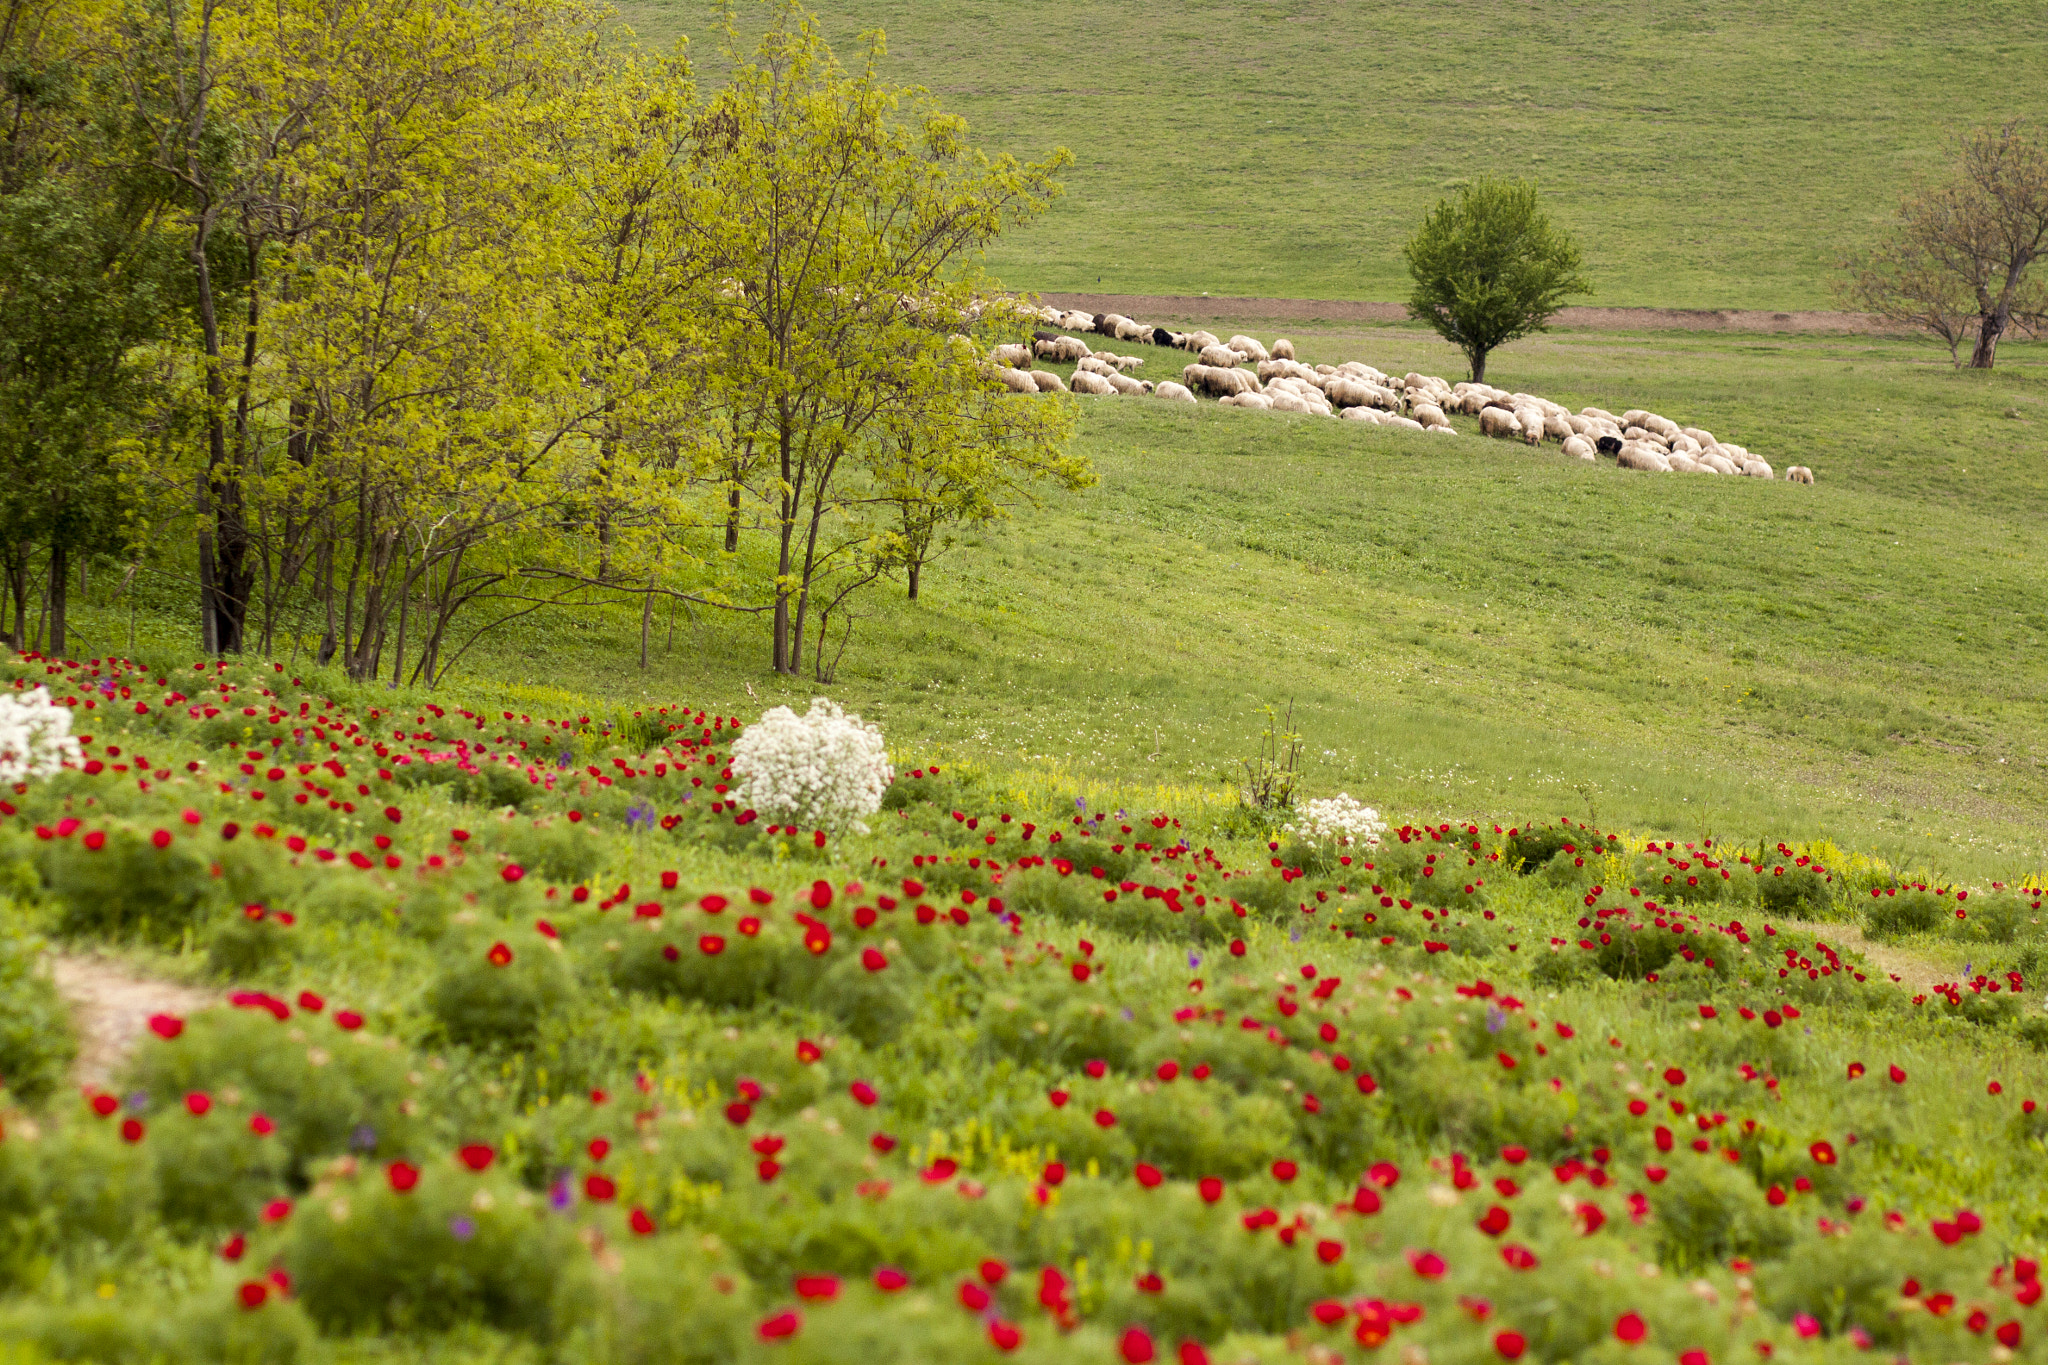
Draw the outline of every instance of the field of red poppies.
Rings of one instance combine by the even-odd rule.
[[[1905,885],[1865,859],[1848,872],[1792,843],[1723,848],[1546,822],[1451,823],[1418,811],[1374,848],[1231,837],[1167,811],[1014,802],[999,774],[920,765],[906,753],[871,832],[838,836],[766,821],[735,801],[729,751],[746,718],[673,708],[593,719],[325,697],[276,666],[18,659],[0,676],[71,707],[81,758],[0,803],[0,1349],[23,1361],[1282,1361],[1732,1361],[2048,1359],[2042,1288],[2048,1025],[2030,979],[2041,938],[2037,887]],[[114,1077],[80,1086],[43,956],[94,950],[205,986],[215,1005],[157,1017]],[[1974,970],[1950,983],[1896,983],[1814,922],[1970,943]]]

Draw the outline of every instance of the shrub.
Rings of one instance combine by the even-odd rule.
[[[270,911],[260,904],[248,904],[241,911],[227,916],[207,937],[208,965],[216,975],[231,979],[256,976],[288,955],[295,917],[288,912]]]
[[[48,690],[40,686],[26,693],[0,692],[0,784],[15,784],[58,773],[66,762],[78,762],[82,757],[81,745],[71,734],[71,708],[54,706]]]
[[[1335,797],[1310,800],[1302,806],[1296,819],[1283,827],[1306,844],[1338,847],[1367,847],[1377,845],[1387,826],[1377,811],[1360,803],[1344,792]]]
[[[58,1086],[77,1051],[66,1008],[52,981],[38,969],[43,958],[39,942],[0,932],[0,1088],[29,1103],[39,1102]]]
[[[1526,874],[1541,869],[1561,853],[1569,851],[1573,856],[1583,859],[1598,858],[1611,851],[1619,851],[1619,841],[1613,836],[1605,836],[1593,829],[1564,820],[1557,825],[1532,826],[1511,832],[1503,849],[1502,861],[1515,870]]]
[[[1902,891],[1892,887],[1874,898],[1865,910],[1865,929],[1874,938],[1890,938],[1941,928],[1953,912],[1943,899],[1921,889],[1909,888]]]
[[[587,1300],[589,1258],[578,1244],[569,1219],[551,1215],[535,1195],[493,1174],[475,1175],[451,1162],[417,1173],[417,1183],[400,1192],[385,1165],[353,1168],[319,1184],[287,1222],[279,1252],[308,1314],[328,1332],[394,1330],[432,1333],[472,1321],[550,1342],[572,1325]]]
[[[1776,864],[1766,870],[1760,867],[1755,878],[1758,904],[1768,914],[1804,919],[1825,919],[1833,912],[1834,897],[1826,880],[1811,868]]]
[[[429,1127],[411,1112],[418,1089],[409,1078],[410,1059],[384,1039],[336,1025],[327,1015],[281,1009],[291,1018],[288,1024],[262,1008],[206,1011],[187,1021],[177,1037],[147,1039],[131,1063],[129,1083],[159,1109],[177,1105],[184,1094],[203,1091],[237,1112],[241,1122],[260,1112],[276,1125],[274,1140],[285,1150],[287,1172],[301,1180],[316,1159],[354,1151],[392,1156],[416,1153]]]
[[[731,750],[730,765],[737,779],[735,798],[769,820],[834,831],[848,829],[865,833],[864,817],[876,813],[893,776],[880,730],[823,698],[816,698],[802,718],[786,707],[772,708],[755,724],[746,728]]]
[[[514,862],[551,881],[563,883],[583,882],[592,877],[602,866],[607,852],[604,842],[587,824],[550,818],[541,820],[516,822],[502,845]]]
[[[103,831],[82,832],[43,843],[38,861],[39,873],[59,912],[57,930],[66,935],[137,935],[157,941],[175,943],[194,922],[212,890],[209,863],[192,838],[116,825]],[[103,834],[105,841],[95,848],[96,836]]]
[[[566,1003],[575,985],[556,940],[522,938],[518,950],[503,941],[466,933],[457,937],[426,992],[426,1006],[443,1036],[455,1043],[482,1049],[516,1049],[532,1044],[544,1016]]]

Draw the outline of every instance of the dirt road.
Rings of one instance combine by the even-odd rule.
[[[1202,321],[1325,323],[1392,323],[1406,320],[1406,308],[1400,303],[1207,296],[1140,296],[1050,293],[1039,296],[1050,305],[1093,313],[1119,313],[1143,322]],[[1557,315],[1553,325],[1559,329],[1878,334],[1892,330],[1882,320],[1868,314],[1820,311],[1702,310],[1639,308],[1567,307]]]

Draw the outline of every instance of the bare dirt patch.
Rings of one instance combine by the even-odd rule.
[[[73,1011],[80,1048],[74,1067],[74,1080],[81,1085],[102,1085],[108,1082],[144,1034],[150,1017],[158,1013],[185,1014],[213,1002],[213,993],[140,975],[118,960],[89,954],[52,954],[49,961],[52,980]]]
[[[1888,943],[1868,939],[1860,926],[1836,922],[1811,922],[1791,920],[1771,920],[1778,927],[1809,934],[1839,949],[1849,949],[1861,954],[1875,967],[1896,978],[1900,986],[1916,994],[1928,991],[1933,985],[1956,978],[1956,969],[1928,956]]]
[[[1148,323],[1237,321],[1364,323],[1402,322],[1408,318],[1404,304],[1387,302],[1193,296],[1140,296],[1050,293],[1038,296],[1049,305],[1092,313],[1117,313]],[[1559,329],[1631,331],[1694,331],[1759,333],[1893,334],[1896,330],[1872,314],[1810,310],[1789,312],[1574,306],[1559,311],[1552,326]]]

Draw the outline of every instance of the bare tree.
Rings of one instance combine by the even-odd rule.
[[[1975,335],[1970,367],[1992,369],[1999,339],[2015,326],[2036,330],[2048,316],[2048,282],[2029,271],[2048,251],[2048,140],[2018,119],[1969,132],[1959,140],[1949,177],[1930,187],[1922,186],[1903,202],[1887,237],[1864,257],[1844,263],[1849,275],[1840,287],[1843,297],[1883,317],[1939,335],[1955,356],[1963,339]]]

